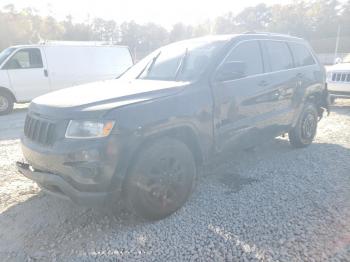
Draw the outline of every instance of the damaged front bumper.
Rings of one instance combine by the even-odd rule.
[[[67,182],[61,177],[55,174],[38,171],[36,171],[33,167],[26,163],[20,162],[16,162],[17,167],[20,173],[26,177],[34,181],[46,192],[52,195],[65,199],[69,199],[78,204],[89,206],[94,206],[104,204],[109,194],[106,192],[82,192],[75,188]]]
[[[22,144],[22,150],[26,163],[17,162],[17,166],[20,173],[37,183],[43,190],[58,197],[71,200],[79,205],[92,206],[107,204],[112,201],[116,200],[120,197],[122,182],[122,177],[117,170],[119,162],[119,146],[116,137],[112,136],[107,139],[92,140],[88,142],[80,140],[73,140],[63,139],[51,146],[44,146],[29,140],[27,137],[23,136],[21,140]]]

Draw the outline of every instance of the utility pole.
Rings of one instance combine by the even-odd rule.
[[[337,32],[336,43],[334,57],[334,62],[337,58],[339,44],[340,32],[341,28],[339,23]]]

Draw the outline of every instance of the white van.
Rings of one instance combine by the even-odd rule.
[[[134,64],[132,58],[129,48],[124,46],[110,45],[105,45],[101,43],[91,42],[46,42],[38,45],[25,45],[9,47],[0,53],[0,115],[9,113],[12,111],[14,103],[19,103],[28,102],[36,97],[52,91],[85,83],[116,78]]]

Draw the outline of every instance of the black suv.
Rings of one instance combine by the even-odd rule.
[[[264,33],[246,33],[248,34],[212,36],[178,42],[156,50],[127,71],[119,79],[89,84],[58,91],[37,98],[31,104],[26,118],[22,146],[27,163],[17,163],[20,172],[40,185],[44,191],[86,205],[114,204],[116,200],[125,200],[129,208],[145,218],[158,219],[173,213],[185,203],[193,190],[198,166],[215,153],[222,152],[230,148],[249,148],[264,140],[288,133],[291,144],[296,147],[305,147],[312,143],[316,133],[318,120],[322,117],[324,109],[329,107],[325,72],[308,44],[302,39],[289,36]]]

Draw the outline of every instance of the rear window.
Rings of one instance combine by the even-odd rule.
[[[268,58],[269,58],[271,71],[278,71],[293,68],[293,60],[289,49],[286,43],[281,41],[263,41],[264,44],[266,49]]]
[[[304,45],[296,43],[288,43],[293,54],[294,62],[296,67],[306,66],[315,64],[315,61],[309,50]]]

